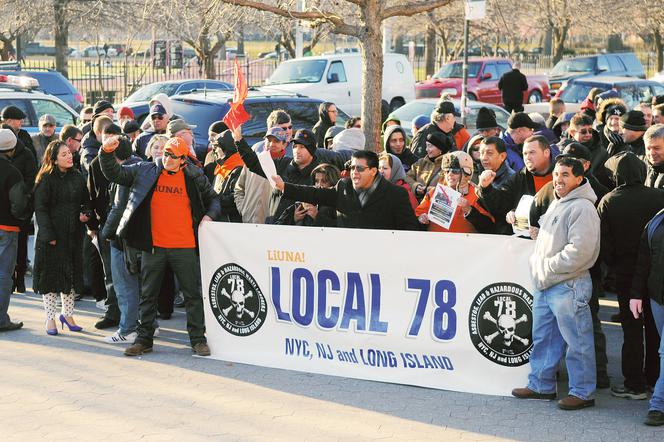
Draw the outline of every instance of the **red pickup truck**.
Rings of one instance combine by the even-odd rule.
[[[502,104],[501,92],[498,87],[498,83],[502,75],[512,70],[512,64],[510,60],[502,58],[470,58],[468,64],[468,99],[500,105]],[[442,94],[448,94],[453,98],[461,98],[463,61],[454,61],[442,66],[439,72],[430,79],[416,84],[416,98],[433,98],[438,97]],[[543,75],[527,75],[529,89],[524,94],[524,103],[535,103],[543,101],[549,101],[550,97],[547,77]]]

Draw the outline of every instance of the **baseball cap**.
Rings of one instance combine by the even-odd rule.
[[[538,125],[532,121],[529,115],[523,112],[518,112],[510,115],[508,122],[508,127],[511,129],[516,129],[521,127],[525,127],[533,129],[537,129]]]
[[[56,126],[56,120],[54,116],[49,114],[44,114],[39,118],[38,125],[40,128],[46,125],[49,125]]]
[[[168,113],[167,112],[163,105],[162,105],[158,103],[151,106],[150,111],[150,118],[154,115],[165,115]]]
[[[175,155],[179,157],[188,157],[190,150],[186,143],[182,138],[178,137],[173,137],[168,140],[164,146],[164,151],[168,151]]]
[[[563,157],[569,157],[581,160],[592,161],[592,155],[589,149],[584,145],[577,142],[573,142],[565,146],[558,158]]]
[[[15,148],[17,143],[17,139],[15,135],[11,129],[0,129],[0,152],[7,152]]]
[[[170,120],[167,126],[166,133],[167,137],[172,137],[178,132],[182,130],[187,129],[191,130],[197,126],[193,125],[189,125],[185,120],[180,119]]]
[[[287,140],[287,135],[286,130],[280,127],[276,126],[274,126],[268,130],[264,138],[267,138],[271,136],[282,142],[288,141]]]
[[[442,101],[437,105],[437,109],[436,109],[439,113],[446,114],[452,114],[457,117],[461,116],[460,112],[459,112],[451,101]]]

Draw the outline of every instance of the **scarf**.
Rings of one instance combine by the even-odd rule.
[[[221,164],[217,164],[214,171],[214,176],[220,176],[221,181],[226,179],[226,178],[235,168],[244,166],[244,163],[239,153],[236,152],[226,159]]]

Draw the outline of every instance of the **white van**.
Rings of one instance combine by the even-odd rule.
[[[334,103],[350,116],[359,116],[361,111],[361,96],[362,62],[360,54],[334,54],[310,57],[298,58],[282,62],[266,82],[266,86],[259,88],[265,92],[290,92]],[[415,98],[415,81],[411,65],[403,54],[384,54],[384,62],[382,92],[382,98],[390,107],[390,112]]]

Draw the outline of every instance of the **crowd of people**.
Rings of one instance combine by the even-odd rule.
[[[410,135],[394,117],[384,121],[380,144],[367,147],[359,117],[337,126],[338,111],[334,103],[321,103],[318,123],[311,128],[294,128],[289,113],[277,109],[268,116],[266,137],[250,147],[239,126],[230,128],[221,120],[208,127],[208,150],[196,148],[191,124],[173,113],[169,98],[161,94],[151,99],[149,117],[140,125],[128,107],[117,111],[105,100],[83,110],[79,126],[67,125],[55,136],[55,118],[44,114],[39,121],[39,134],[30,137],[21,127],[25,114],[14,105],[3,109],[0,133],[0,331],[18,330],[23,323],[11,321],[7,313],[11,292],[25,293],[28,236],[34,234],[33,291],[43,297],[46,334],[58,335],[58,323],[72,332],[83,330],[74,319],[74,302],[89,291],[106,311],[94,327],[117,330],[103,339],[110,344],[127,344],[127,357],[151,352],[160,322],[171,317],[174,305],[185,308],[191,349],[201,357],[211,354],[206,341],[198,255],[198,224],[211,221],[245,223],[510,235],[520,232],[536,243],[530,265],[535,291],[530,383],[512,393],[518,398],[549,399],[556,397],[556,375],[563,356],[569,373],[569,395],[558,402],[560,408],[572,410],[593,406],[596,388],[610,388],[614,396],[632,399],[652,398],[646,424],[664,425],[664,345],[659,337],[664,330],[664,189],[664,96],[630,110],[616,91],[592,90],[577,114],[566,113],[563,101],[551,100],[549,118],[513,110],[505,129],[499,126],[490,108],[480,108],[473,135],[457,119],[459,113],[452,102],[442,97],[431,114],[414,118]],[[620,310],[614,319],[623,329],[622,365],[623,383],[611,385],[607,369],[606,342],[598,315],[600,298],[608,288],[617,293]],[[431,214],[440,209],[437,191],[450,188],[459,194],[447,224]],[[259,153],[268,151],[276,170],[272,187],[259,162]]]

